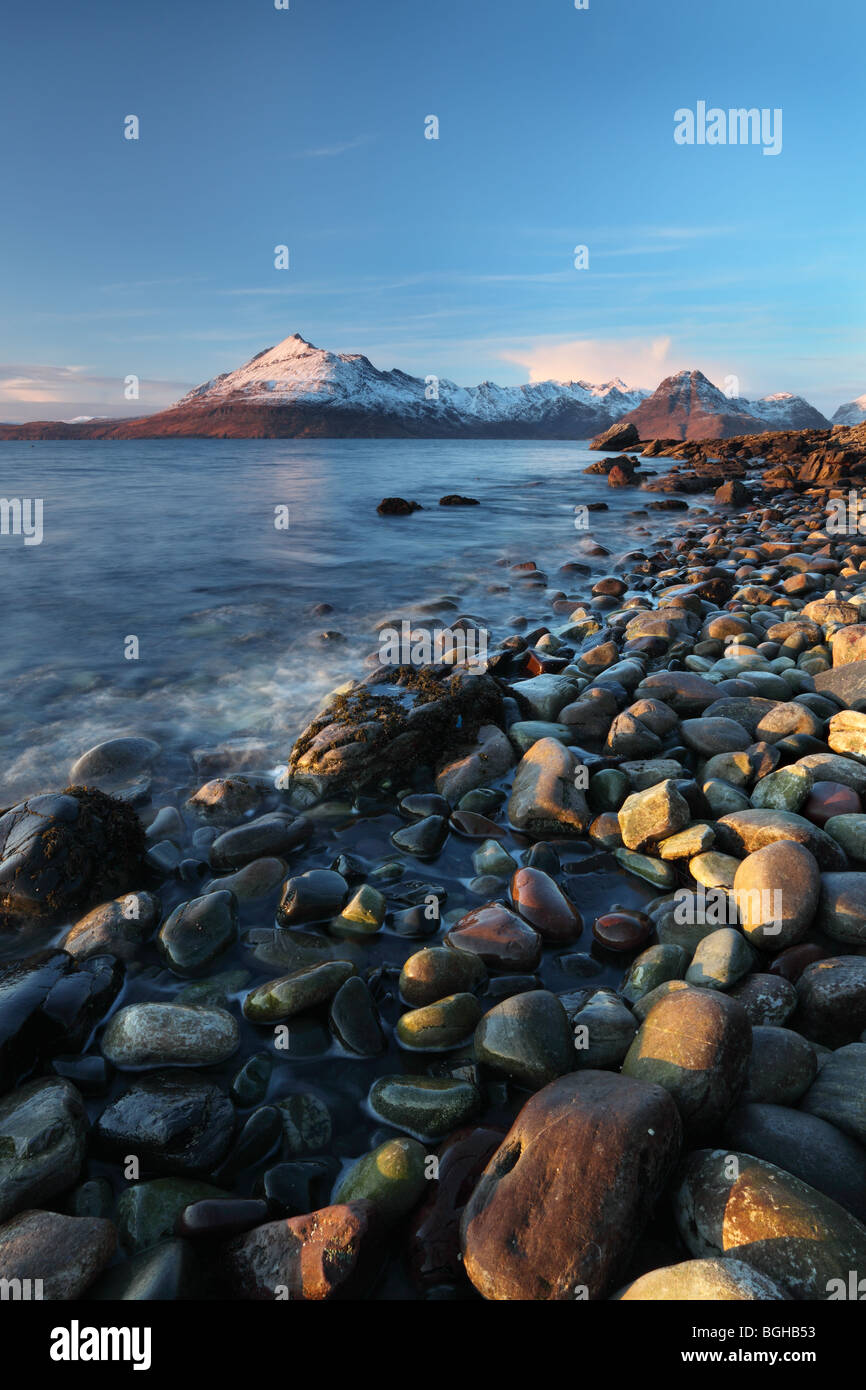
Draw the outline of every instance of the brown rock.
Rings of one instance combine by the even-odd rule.
[[[534,868],[521,868],[512,877],[510,888],[512,901],[523,919],[528,922],[546,941],[564,943],[570,942],[580,935],[583,925],[582,919],[576,908],[550,876],[541,870]]]
[[[750,854],[738,866],[734,879],[734,897],[743,931],[752,943],[762,949],[776,951],[797,943],[809,928],[817,907],[822,877],[815,858],[805,846],[790,840],[777,840]]]
[[[0,1280],[41,1280],[43,1299],[67,1301],[80,1297],[114,1255],[118,1234],[112,1222],[99,1218],[66,1216],[50,1211],[30,1210],[19,1213],[0,1227]]]
[[[444,937],[446,944],[457,950],[475,954],[487,966],[502,970],[533,970],[541,957],[542,939],[537,932],[503,904],[493,902],[472,910],[458,921]]]
[[[310,1214],[265,1224],[231,1241],[226,1250],[226,1261],[229,1280],[237,1296],[248,1299],[272,1301],[277,1298],[305,1301],[320,1301],[351,1294],[364,1279],[378,1246],[376,1214],[374,1205],[365,1199],[326,1207]]]
[[[483,1297],[493,1300],[572,1300],[578,1297],[601,1298],[617,1285],[632,1250],[676,1162],[681,1140],[681,1126],[675,1106],[665,1091],[616,1074],[589,1070],[556,1079],[527,1102],[472,1194],[462,1221],[464,1268]]]

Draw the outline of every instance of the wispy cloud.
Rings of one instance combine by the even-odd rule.
[[[370,143],[372,138],[369,134],[363,134],[348,140],[327,145],[294,152],[289,157],[297,159],[308,159],[331,158],[336,157]]]
[[[140,377],[137,400],[125,399],[125,378],[91,374],[86,367],[76,365],[0,364],[0,410],[5,418],[18,420],[74,417],[80,415],[126,416],[153,412],[172,404],[190,388],[184,383]]]

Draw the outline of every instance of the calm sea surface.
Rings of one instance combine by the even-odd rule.
[[[610,570],[614,557],[670,530],[675,519],[662,513],[633,514],[653,498],[633,489],[615,490],[581,471],[595,456],[578,443],[498,441],[163,441],[11,442],[0,445],[0,497],[43,498],[44,541],[26,546],[22,536],[0,535],[4,639],[0,645],[0,806],[36,791],[61,787],[71,761],[92,744],[118,733],[148,733],[177,754],[178,771],[192,750],[247,737],[266,743],[276,766],[324,694],[347,677],[364,674],[364,657],[377,647],[376,625],[390,616],[445,623],[466,612],[492,625],[494,639],[509,634],[508,619],[518,613],[552,622],[543,590],[527,590],[509,574],[508,565],[532,559],[550,575],[551,587],[581,592],[555,573],[565,559],[586,559],[600,575]],[[387,494],[417,499],[425,509],[407,518],[378,517],[375,506]],[[604,500],[610,510],[590,513],[590,533],[574,528],[574,506]],[[439,508],[437,499],[453,491],[479,498],[478,508]],[[609,549],[612,559],[585,556],[591,539]],[[277,509],[288,507],[289,528],[277,529]]]

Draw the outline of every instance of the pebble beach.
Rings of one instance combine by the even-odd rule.
[[[469,611],[445,593],[411,624],[415,636],[472,635],[484,659],[418,664],[348,657],[340,682],[271,762],[272,738],[226,740],[195,761],[134,726],[81,749],[38,793],[6,806],[0,819],[0,1278],[41,1280],[44,1299],[823,1301],[849,1297],[851,1271],[866,1271],[866,541],[850,504],[866,461],[866,441],[791,433],[684,446],[613,444],[589,469],[638,510],[615,556],[576,520],[569,559],[536,550],[490,559]],[[411,498],[382,517],[389,529],[418,525]],[[448,506],[483,512],[468,482]],[[577,510],[574,476],[562,482],[556,505]]]

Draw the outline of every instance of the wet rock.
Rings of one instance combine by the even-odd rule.
[[[243,1108],[260,1104],[265,1098],[273,1066],[271,1055],[265,1052],[259,1052],[248,1058],[235,1076],[230,1089],[231,1099]]]
[[[63,941],[63,949],[79,960],[106,954],[128,961],[136,957],[139,946],[151,936],[161,915],[161,903],[155,895],[147,892],[138,892],[101,904],[83,917],[70,929]]]
[[[504,1138],[504,1131],[479,1126],[458,1131],[443,1144],[438,1154],[438,1176],[431,1193],[412,1218],[408,1246],[408,1257],[413,1280],[416,1286],[424,1290],[447,1284],[460,1284],[463,1279],[462,1258],[460,1250],[460,1224],[465,1206],[480,1174]]]
[[[219,1063],[233,1055],[239,1044],[239,1029],[236,1020],[225,1009],[166,1003],[141,1003],[127,1006],[112,1017],[102,1037],[102,1053],[119,1070],[131,1070],[169,1065],[201,1066]]]
[[[332,870],[314,869],[288,879],[284,886],[280,902],[277,908],[277,920],[284,926],[294,926],[308,922],[323,921],[339,913],[348,895],[348,885],[343,875]]]
[[[231,893],[240,901],[254,901],[267,896],[275,890],[285,875],[286,865],[282,859],[271,857],[264,857],[252,861],[234,873],[216,878],[207,883],[204,890],[206,894],[225,892]]]
[[[339,916],[332,919],[330,928],[337,934],[362,939],[376,933],[384,923],[386,912],[385,900],[382,894],[370,884],[363,884],[345,906]]]
[[[345,785],[360,787],[373,780],[379,784],[390,775],[399,776],[404,786],[407,773],[423,761],[430,765],[460,753],[483,725],[503,723],[502,696],[498,685],[490,675],[456,671],[439,679],[438,668],[396,668],[375,672],[370,680],[337,699],[296,741],[281,786],[320,798]]]
[[[142,873],[145,844],[144,832],[134,810],[94,788],[71,787],[66,793],[34,797],[0,815],[0,929],[55,921],[130,889]]]
[[[523,757],[515,774],[508,810],[511,825],[540,839],[550,836],[573,836],[581,834],[589,823],[591,816],[584,793],[576,784],[577,759],[572,752],[554,739],[542,738]]]
[[[744,1262],[733,1258],[693,1260],[654,1269],[629,1284],[615,1296],[618,1301],[764,1301],[787,1300],[788,1296],[777,1284]]]
[[[422,1140],[429,1141],[440,1139],[475,1116],[481,1108],[481,1096],[473,1084],[459,1079],[406,1075],[381,1076],[371,1087],[368,1099],[369,1108],[377,1118]]]
[[[474,851],[472,857],[473,867],[476,874],[485,879],[501,880],[510,879],[517,868],[517,863],[498,841],[491,839],[482,843],[478,850]]]
[[[514,753],[509,739],[496,725],[489,724],[480,726],[476,743],[469,749],[446,761],[436,774],[436,790],[450,803],[454,805],[472,791],[480,788],[504,775],[514,763]]]
[[[684,988],[667,994],[648,1012],[623,1064],[623,1074],[644,1082],[662,1086],[671,1093],[689,1135],[713,1134],[738,1098],[746,1077],[751,1047],[751,1028],[744,1010],[736,1001],[713,990]]]
[[[237,900],[232,892],[218,891],[180,904],[170,915],[159,931],[157,942],[159,952],[166,964],[175,974],[187,977],[203,974],[221,954],[237,940],[238,916]]]
[[[533,990],[507,998],[488,1011],[480,1021],[475,1033],[475,1053],[477,1060],[528,1089],[537,1090],[572,1068],[575,1062],[574,1037],[564,1008],[555,995],[545,990]]]
[[[381,515],[409,515],[415,511],[423,509],[419,503],[398,497],[386,497],[377,506],[377,513]]]
[[[741,1104],[728,1116],[723,1129],[723,1139],[732,1149],[742,1151],[780,1167],[826,1195],[850,1212],[862,1223],[866,1218],[866,1150],[852,1138],[825,1120],[804,1111],[775,1104]]]
[[[541,957],[542,941],[540,935],[502,904],[494,902],[472,910],[458,921],[448,932],[444,938],[446,945],[456,951],[475,954],[484,965],[492,969],[525,971],[534,969]]]
[[[26,1281],[32,1290],[34,1280],[42,1292],[37,1296],[50,1301],[69,1301],[80,1297],[112,1258],[117,1242],[117,1231],[111,1221],[97,1218],[71,1217],[48,1211],[32,1210],[23,1212],[0,1225],[0,1281]]]
[[[687,1157],[673,1202],[677,1225],[685,1245],[693,1256],[714,1258],[731,1253],[773,1281],[794,1299],[828,1299],[832,1279],[842,1279],[847,1287],[849,1270],[866,1267],[866,1230],[849,1213],[821,1193],[780,1168],[744,1153],[703,1149]]]
[[[30,1072],[37,1061],[67,1050],[82,1048],[97,1024],[110,1009],[123,984],[123,967],[109,955],[77,963],[62,952],[49,950],[8,964],[0,970],[0,1076],[4,1076],[6,1088]]]
[[[65,1080],[53,1078],[30,1082],[0,1099],[0,1221],[25,1207],[48,1201],[74,1183],[84,1160],[87,1139],[88,1123],[81,1097],[75,1087]]]
[[[180,1213],[192,1203],[204,1200],[223,1200],[229,1195],[214,1186],[193,1178],[169,1177],[140,1182],[126,1188],[120,1195],[117,1202],[117,1223],[123,1248],[135,1253],[146,1250],[173,1235]]]
[[[594,921],[592,930],[595,940],[608,950],[619,952],[631,952],[640,948],[648,939],[652,930],[651,920],[645,913],[622,910],[605,913]]]
[[[390,838],[395,847],[422,859],[433,859],[442,848],[448,833],[448,822],[444,816],[433,815],[403,827],[393,832]]]
[[[201,786],[186,803],[186,808],[199,819],[211,825],[228,827],[236,824],[252,813],[259,810],[273,794],[273,787],[268,785],[265,778],[238,776],[212,779]]]
[[[312,826],[303,816],[292,819],[282,814],[270,814],[228,830],[219,835],[210,847],[210,862],[215,871],[234,871],[257,859],[264,857],[282,857],[301,844],[310,836]]]
[[[577,1297],[601,1298],[618,1284],[632,1250],[667,1181],[680,1149],[681,1129],[676,1109],[666,1091],[611,1073],[586,1071],[557,1079],[529,1100],[471,1195],[463,1216],[462,1235],[465,1273],[487,1300],[573,1300]]]
[[[309,966],[256,987],[246,996],[243,1006],[244,1016],[251,1022],[262,1024],[274,1023],[294,1017],[330,1000],[344,982],[356,973],[352,962],[335,960]]]
[[[107,1301],[169,1301],[186,1300],[198,1296],[201,1276],[195,1253],[187,1240],[173,1239],[162,1242],[152,1249],[143,1251],[113,1268],[106,1270],[88,1290],[88,1300]]]
[[[794,944],[805,935],[815,915],[822,880],[815,857],[804,845],[783,839],[768,844],[748,855],[738,866],[734,881],[734,895],[741,924],[748,939],[760,949],[778,951]]]
[[[414,1138],[398,1137],[387,1141],[357,1160],[342,1177],[333,1196],[336,1203],[352,1203],[362,1200],[370,1201],[386,1224],[391,1225],[398,1221],[415,1207],[426,1190],[427,1182],[426,1172],[427,1154],[421,1144]]]
[[[385,1048],[385,1039],[373,999],[367,984],[358,977],[351,977],[342,984],[333,998],[329,1013],[329,1022],[331,1030],[338,1042],[348,1051],[358,1056],[370,1057],[379,1055]]]
[[[377,1268],[379,1240],[375,1208],[366,1201],[352,1201],[282,1221],[266,1223],[230,1242],[225,1253],[226,1274],[237,1297],[258,1300],[321,1301],[362,1294]]]
[[[302,1215],[321,1206],[330,1195],[334,1177],[334,1170],[339,1168],[338,1160],[320,1158],[280,1163],[266,1169],[256,1181],[254,1192],[266,1201],[270,1218]]]
[[[793,1022],[798,1031],[811,1040],[833,1048],[857,1041],[866,1028],[866,956],[840,956],[823,959],[806,966],[796,983],[799,1004]]]
[[[149,1077],[134,1083],[103,1111],[95,1127],[94,1136],[103,1153],[120,1160],[133,1152],[146,1172],[190,1173],[211,1171],[226,1154],[234,1131],[235,1115],[232,1104],[216,1084],[201,1079],[192,1073],[170,1072]]]
[[[401,996],[410,1006],[419,1007],[433,1003],[449,994],[471,991],[479,987],[487,975],[479,955],[461,950],[442,947],[430,947],[417,952],[408,958],[401,972],[399,986]]]
[[[801,1102],[801,1109],[827,1121],[862,1145],[866,1145],[866,1043],[853,1043],[838,1049],[829,1056]]]
[[[154,759],[160,751],[160,746],[151,739],[140,737],[119,737],[99,743],[82,755],[71,767],[69,775],[71,785],[97,788],[109,794],[117,793],[145,775]]]
[[[677,881],[676,873],[672,866],[650,856],[624,849],[614,849],[614,857],[623,868],[657,887],[665,889],[673,888]]]
[[[668,779],[643,791],[635,792],[626,799],[618,813],[619,824],[624,844],[627,849],[639,851],[651,846],[683,829],[690,820],[689,807],[672,780]]]
[[[310,1092],[303,1092],[287,1096],[275,1102],[275,1107],[279,1110],[283,1125],[285,1148],[290,1155],[298,1155],[325,1150],[330,1146],[333,1134],[333,1125],[329,1107],[318,1097]]]
[[[471,1036],[483,1013],[474,995],[467,993],[456,993],[403,1014],[396,1024],[396,1036],[403,1047],[424,1051],[442,1051],[458,1046]]]
[[[539,868],[524,867],[517,870],[511,878],[510,891],[512,900],[521,917],[531,925],[546,941],[553,943],[568,943],[580,935],[583,925],[582,919],[575,906],[550,876]]]

